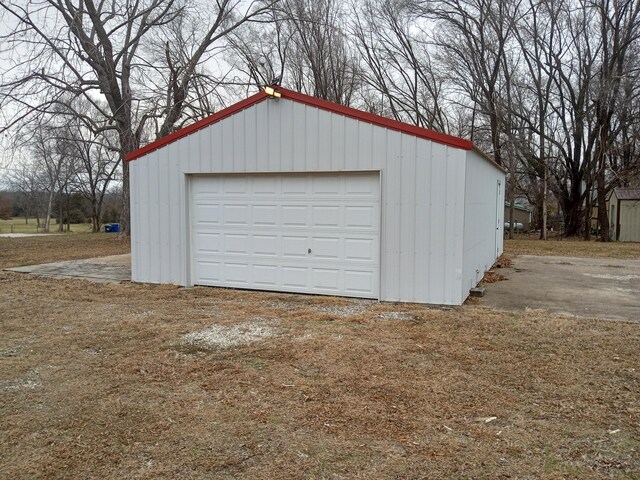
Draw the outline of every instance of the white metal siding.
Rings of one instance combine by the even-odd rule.
[[[378,172],[333,174],[255,174],[196,176],[191,177],[191,207],[192,283],[200,285],[226,286],[255,289],[377,298],[379,293],[380,182]]]
[[[466,151],[381,127],[285,99],[263,101],[132,162],[131,167],[132,187],[140,192],[132,197],[132,215],[136,220],[132,227],[133,281],[188,285],[188,208],[187,175],[218,173],[271,173],[337,171],[381,171],[382,218],[381,227],[381,300],[408,301],[443,304],[458,304],[462,303],[464,198]]]
[[[464,273],[461,292],[463,299],[467,297],[470,289],[476,286],[486,272],[503,252],[504,197],[505,175],[500,169],[481,158],[477,152],[470,150],[467,154],[466,171],[464,226]]]
[[[640,201],[627,200],[619,201],[620,229],[620,233],[619,240],[629,242],[640,242]],[[616,223],[615,218],[610,223]]]

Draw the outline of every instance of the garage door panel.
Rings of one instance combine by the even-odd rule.
[[[222,280],[221,269],[221,262],[214,262],[201,260],[196,263],[196,276],[202,281],[219,282]]]
[[[232,234],[228,233],[229,234],[224,234],[224,254],[239,254],[248,255],[249,253],[250,237],[248,234],[236,233]]]
[[[356,228],[377,229],[378,217],[375,208],[372,206],[345,206],[345,228]]]
[[[340,195],[341,191],[340,187],[340,183],[341,177],[334,175],[320,175],[311,178],[311,190],[312,194],[317,195],[328,195],[335,196]]]
[[[286,227],[306,227],[308,224],[307,220],[308,214],[308,207],[304,205],[284,205],[281,207],[282,215],[282,225]]]
[[[340,270],[337,268],[332,269],[324,268],[312,268],[312,288],[317,290],[328,291],[336,293],[340,292]]]
[[[194,212],[193,211],[194,216],[197,220],[198,224],[203,225],[209,224],[210,225],[219,225],[221,222],[221,205],[217,204],[196,203],[193,208]]]
[[[254,195],[266,196],[275,196],[278,194],[280,186],[280,178],[275,176],[262,175],[264,176],[251,176],[252,187],[252,191]]]
[[[375,258],[377,255],[377,243],[370,239],[366,238],[345,238],[344,243],[345,254],[344,255],[345,260],[375,262]]]
[[[308,240],[306,236],[282,236],[282,256],[286,258],[307,258],[308,252]]]
[[[312,227],[322,227],[339,228],[341,221],[341,207],[338,205],[321,205],[312,207]]]
[[[279,283],[279,275],[280,277],[279,267],[275,265],[254,264],[253,269],[253,283],[258,286],[267,287],[277,287]]]
[[[223,221],[224,225],[248,225],[250,218],[249,206],[242,204],[228,204],[223,206]]]
[[[348,292],[368,295],[374,293],[375,277],[374,278],[375,272],[368,270],[369,271],[353,270],[345,270],[344,276],[345,280],[345,290]]]
[[[282,269],[282,285],[286,287],[307,288],[308,284],[308,267],[284,266],[283,265]]]
[[[195,251],[202,253],[211,253],[218,254],[222,252],[222,235],[218,233],[198,232],[195,233],[194,242]]]
[[[223,180],[223,189],[224,194],[230,195],[239,194],[246,195],[251,192],[249,192],[249,183],[250,179],[248,177],[240,176],[229,176]]]
[[[279,244],[280,238],[276,234],[272,235],[253,235],[253,252],[255,255],[266,256],[270,256],[274,257],[279,255]]]
[[[229,286],[279,291],[355,296],[377,298],[379,285],[379,241],[380,190],[378,173],[350,174],[229,175],[193,177],[191,186],[192,280],[194,284]]]
[[[224,264],[224,280],[230,283],[237,284],[246,285],[250,283],[250,265],[246,263],[231,263],[229,262]]]
[[[339,260],[341,256],[341,250],[342,242],[340,238],[334,237],[313,237],[310,242],[312,246],[311,248],[313,257],[318,259]]]
[[[276,205],[252,205],[253,220],[254,218],[253,224],[257,226],[268,226],[277,227],[278,223],[278,213],[279,207]]]
[[[303,196],[308,194],[308,176],[291,176],[289,177],[281,177],[281,192],[284,197],[288,196],[301,195]]]

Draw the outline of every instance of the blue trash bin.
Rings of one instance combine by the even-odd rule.
[[[104,229],[105,233],[118,233],[119,231],[119,224],[117,223],[109,223],[111,224],[106,224],[104,225]]]

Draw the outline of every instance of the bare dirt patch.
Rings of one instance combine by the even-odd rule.
[[[95,284],[79,280],[58,280],[1,272],[0,302],[3,306],[0,337],[0,385],[10,387],[0,393],[0,478],[17,478],[513,478],[632,478],[640,474],[640,332],[637,324],[581,320],[536,310],[510,314],[476,306],[446,309],[407,304],[384,304],[331,298],[215,289],[127,284]],[[219,326],[226,333],[258,319],[273,321],[278,332],[225,348],[185,350],[179,345],[184,336]],[[346,316],[347,307],[359,307]]]

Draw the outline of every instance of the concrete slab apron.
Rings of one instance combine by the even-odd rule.
[[[16,272],[33,274],[43,276],[69,278],[79,278],[97,282],[110,283],[126,281],[130,281],[131,277],[130,254],[124,254],[90,259],[66,261],[44,264],[19,267],[6,269],[6,270]]]
[[[481,300],[482,304],[498,309],[513,311],[521,311],[527,308],[542,309],[592,318],[640,321],[640,260],[626,260],[522,255],[514,258],[512,268],[498,270],[509,280],[486,285],[485,297]]]

